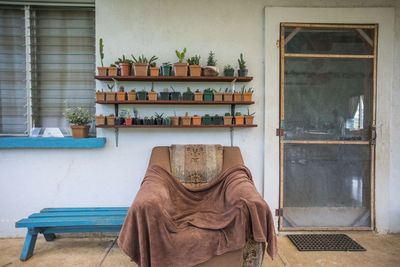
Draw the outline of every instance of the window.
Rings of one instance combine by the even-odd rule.
[[[66,7],[62,8],[29,6],[21,7],[14,7],[0,6],[0,135],[28,135],[32,127],[60,127],[64,133],[68,126],[63,114],[66,102],[70,106],[80,106],[89,109],[91,113],[95,113],[94,89],[95,85],[93,77],[95,73],[95,16],[93,8]]]

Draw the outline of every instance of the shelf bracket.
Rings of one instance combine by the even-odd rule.
[[[234,91],[235,93],[235,85],[236,79],[234,79],[231,83],[232,94]]]
[[[115,139],[116,147],[118,147],[118,143],[119,133],[119,129],[117,126],[115,129]]]
[[[233,147],[233,140],[234,128],[232,127],[230,127],[230,139],[231,147]]]
[[[118,80],[117,80],[114,78],[111,79],[115,82],[114,83],[115,92],[118,92]]]

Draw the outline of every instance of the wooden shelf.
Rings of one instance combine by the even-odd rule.
[[[176,126],[168,125],[128,125],[130,126],[122,125],[99,125],[95,127],[98,128],[242,128],[253,127],[257,127],[257,125],[253,124],[251,125],[192,125],[188,126],[180,125]]]
[[[96,101],[97,104],[182,104],[189,105],[187,104],[194,105],[225,105],[250,105],[256,103],[253,101],[201,101],[197,101],[191,100],[193,101],[179,100],[159,100],[155,101],[143,100],[127,100],[125,101]]]
[[[214,76],[206,76],[194,77],[188,76],[184,77],[176,76],[95,76],[95,79],[105,81],[111,81],[114,79],[118,81],[129,81],[152,82],[232,82],[236,79],[236,82],[250,82],[254,77],[236,77]]]

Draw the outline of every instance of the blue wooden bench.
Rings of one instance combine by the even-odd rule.
[[[35,213],[26,218],[16,222],[16,228],[28,228],[28,230],[20,258],[22,262],[32,257],[38,233],[42,233],[47,241],[53,241],[56,233],[89,232],[118,232],[120,231],[129,208],[127,207],[98,207],[94,208],[47,208],[40,211],[40,213]]]

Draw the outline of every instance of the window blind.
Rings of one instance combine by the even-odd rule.
[[[32,119],[35,127],[54,127],[67,128],[68,125],[63,115],[66,103],[70,106],[80,106],[89,110],[93,116],[95,112],[95,99],[94,94],[95,83],[93,77],[95,73],[95,16],[94,9],[82,8],[50,8],[31,7],[31,50],[32,72]]]
[[[24,8],[15,8],[4,6],[0,6],[0,135],[17,134],[26,135],[28,127],[27,108],[26,72],[25,57],[25,31]]]

